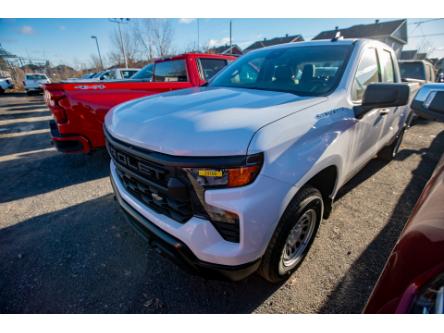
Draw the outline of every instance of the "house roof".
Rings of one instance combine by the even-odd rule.
[[[270,39],[266,39],[259,41],[257,41],[252,44],[245,49],[244,48],[244,52],[246,52],[257,49],[270,46],[287,43],[291,42],[295,42],[304,41],[302,35],[298,34],[296,35],[288,35],[281,37],[277,37]]]
[[[231,47],[228,45],[224,45],[217,47],[212,48],[209,50],[211,53],[220,54],[241,54],[243,53],[241,49],[237,44],[233,44]]]
[[[348,28],[339,28],[334,30],[324,31],[315,36],[312,40],[326,39],[330,39],[334,37],[337,31],[340,31],[341,35],[345,38],[366,38],[380,36],[390,36],[396,32],[400,26],[406,22],[405,18],[400,20],[382,22],[376,21],[375,23],[363,25],[355,25]]]
[[[400,57],[401,60],[407,60],[416,59],[417,53],[419,51],[415,50],[406,50],[401,52]]]

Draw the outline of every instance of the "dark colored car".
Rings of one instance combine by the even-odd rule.
[[[364,313],[433,313],[444,314],[444,155],[438,163],[432,176],[426,185],[415,206],[408,222],[393,250],[365,308]],[[431,120],[444,121],[444,84],[427,84],[420,89],[412,103],[412,107],[420,116]]]

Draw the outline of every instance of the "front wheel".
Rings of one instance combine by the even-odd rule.
[[[273,235],[265,254],[263,255],[261,266],[258,271],[261,276],[268,281],[273,283],[277,283],[286,279],[298,268],[306,256],[313,241],[322,218],[323,212],[323,201],[321,193],[317,189],[308,186],[303,188],[293,199],[284,213]]]

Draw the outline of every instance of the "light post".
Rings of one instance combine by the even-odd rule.
[[[95,35],[91,36],[92,39],[95,39],[98,52],[100,62],[101,66],[101,69],[104,70],[102,59],[99,46],[98,41],[98,40],[97,36],[93,36]]]
[[[125,48],[125,44],[124,46],[121,30],[121,24],[128,23],[128,21],[131,19],[127,18],[115,18],[113,19],[109,19],[110,22],[119,24],[118,25],[118,27],[120,38],[120,42],[121,42],[124,59],[125,63],[125,67],[128,68],[128,62]]]

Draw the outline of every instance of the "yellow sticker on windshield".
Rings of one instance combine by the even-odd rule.
[[[223,175],[223,174],[222,170],[215,170],[205,169],[201,169],[198,171],[198,175],[200,176],[209,177],[222,177]]]

